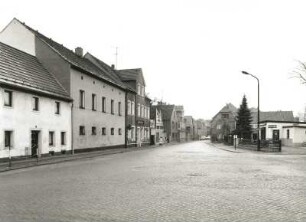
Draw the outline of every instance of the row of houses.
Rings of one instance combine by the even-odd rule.
[[[196,120],[191,116],[184,116],[184,107],[181,105],[176,105],[168,104],[161,102],[156,103],[158,104],[153,104],[151,108],[152,127],[151,134],[153,143],[159,143],[159,141],[172,142],[182,142],[194,140],[199,140],[205,136],[209,135],[209,131],[207,123],[201,119]]]
[[[306,122],[300,122],[298,118],[295,118],[292,111],[274,111],[264,112],[260,111],[260,126],[259,134],[258,136],[257,119],[258,113],[256,108],[251,108],[252,124],[252,140],[255,141],[259,138],[261,140],[274,140],[276,141],[281,140],[283,145],[287,146],[298,147],[306,145]],[[236,118],[238,109],[232,104],[228,103],[212,118],[211,123],[211,137],[212,141],[224,141],[229,140],[233,136],[233,132],[236,128]]]
[[[168,142],[177,141],[186,141],[199,138],[204,129],[201,121],[196,121],[191,117],[185,117],[183,106],[168,105],[163,103],[152,105],[152,101],[146,94],[146,85],[143,73],[141,68],[117,70],[114,66],[109,66],[89,52],[84,55],[82,47],[78,47],[73,51],[51,39],[15,18],[0,33],[0,154],[0,158],[5,158],[9,156],[41,156],[56,153],[69,153],[108,148],[140,146],[159,143],[161,139]]]

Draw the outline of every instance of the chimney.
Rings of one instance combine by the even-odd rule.
[[[113,64],[112,63],[111,67],[114,71],[115,69],[115,65]]]
[[[83,57],[83,48],[79,47],[75,48],[75,54],[76,54],[81,57]]]

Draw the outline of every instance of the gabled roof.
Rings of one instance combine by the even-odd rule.
[[[237,112],[237,108],[232,104],[231,103],[227,103],[220,111],[220,113],[231,112]]]
[[[228,103],[216,114],[215,115],[212,119],[211,122],[213,122],[216,117],[217,117],[219,113],[231,113],[236,114],[238,110],[233,104],[229,103]]]
[[[129,69],[117,70],[119,74],[121,79],[123,80],[121,81],[136,81],[139,75],[142,80],[144,84],[145,85],[146,85],[145,82],[143,75],[142,70],[141,68],[136,68],[134,69]]]
[[[115,70],[110,66],[99,59],[88,52],[87,52],[84,57],[93,63],[99,68],[111,79],[119,85],[124,86],[135,92],[135,90],[130,88],[131,87],[126,86],[125,83],[122,82],[117,71]]]
[[[38,38],[44,42],[65,60],[71,64],[71,65],[99,78],[101,78],[111,83],[120,87],[122,87],[123,86],[117,83],[114,79],[110,78],[108,74],[103,70],[102,70],[97,67],[87,59],[76,54],[71,50],[49,38],[28,26],[24,23],[20,22],[19,20],[15,18],[16,20],[17,21],[30,31]]]
[[[0,42],[0,83],[6,84],[22,88],[35,91],[68,100],[72,100],[69,95],[52,74],[49,73],[38,60],[37,58],[31,55],[19,50]]]
[[[156,105],[156,107],[160,109],[162,113],[162,116],[163,120],[171,120],[172,114],[174,111],[175,106],[173,105]]]
[[[260,122],[265,121],[283,121],[294,122],[295,120],[294,116],[292,111],[270,111],[268,112],[260,112]],[[251,113],[253,121],[252,122],[253,124],[257,123],[257,112],[253,112]]]

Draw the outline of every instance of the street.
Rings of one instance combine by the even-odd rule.
[[[198,141],[176,145],[159,147],[93,158],[4,172],[0,174],[0,222],[17,221],[143,221],[294,221],[306,221],[306,155],[280,155],[267,153],[245,152],[236,153],[223,150],[207,141]]]

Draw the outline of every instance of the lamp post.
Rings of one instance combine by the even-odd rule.
[[[260,132],[260,90],[259,79],[255,76],[245,71],[242,71],[242,74],[247,75],[249,75],[256,79],[258,83],[258,106],[257,113],[258,111],[257,122],[257,129],[258,133],[257,138],[257,151],[261,150],[260,149],[260,142],[259,138]]]

